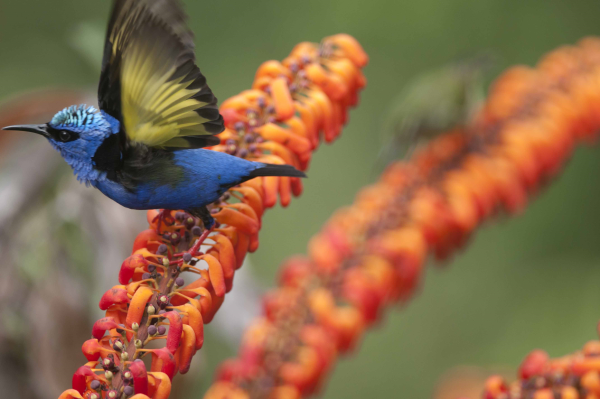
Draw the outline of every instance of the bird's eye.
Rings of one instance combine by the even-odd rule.
[[[71,134],[69,132],[65,131],[60,131],[59,136],[60,141],[64,142],[68,142],[71,138]]]

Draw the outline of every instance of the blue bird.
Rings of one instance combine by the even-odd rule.
[[[206,207],[220,198],[227,189],[258,176],[282,176],[305,177],[304,173],[288,165],[275,165],[255,162],[202,148],[220,143],[216,135],[224,130],[224,121],[217,108],[217,100],[195,62],[193,35],[185,25],[186,18],[178,0],[115,0],[107,32],[98,93],[99,109],[84,105],[69,107],[59,112],[47,124],[10,126],[3,129],[33,132],[44,136],[72,168],[79,181],[96,188],[122,206],[133,209],[182,209],[202,219],[207,230],[213,227],[214,221]]]

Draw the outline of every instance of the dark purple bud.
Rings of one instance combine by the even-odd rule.
[[[134,394],[134,390],[133,386],[129,385],[125,387],[124,386],[123,393],[127,396],[132,396]]]
[[[266,102],[264,98],[263,97],[259,97],[257,103],[258,101],[258,104],[260,108],[264,108],[266,106]]]
[[[164,326],[159,326],[157,330],[158,330],[158,334],[160,335],[164,335],[166,332],[166,327]]]
[[[164,233],[163,235],[163,239],[165,240],[169,240],[170,238],[170,233]]]
[[[245,126],[244,122],[243,122],[240,121],[235,123],[234,128],[236,131],[240,131],[244,130]],[[230,139],[231,140],[227,140],[227,143],[229,143],[229,141],[234,141]],[[235,145],[235,142],[234,143]]]
[[[142,280],[147,280],[151,278],[151,277],[150,273],[143,273],[142,278]]]
[[[243,148],[239,150],[237,155],[242,158],[244,158],[248,156],[248,150]]]
[[[148,334],[151,336],[153,336],[157,334],[157,327],[153,325],[150,325],[147,330]]]
[[[186,229],[190,229],[195,226],[195,221],[192,217],[188,217],[185,221],[185,225]]]
[[[192,255],[191,254],[186,252],[186,253],[183,254],[183,260],[185,263],[189,263],[191,261],[192,257]]]
[[[248,146],[248,150],[252,153],[256,152],[258,149],[257,145],[253,144],[252,144]]]
[[[178,277],[175,281],[175,284],[179,287],[180,287],[184,286],[185,282],[183,278],[182,277]]]
[[[179,233],[175,232],[174,232],[170,234],[170,240],[173,245],[177,245],[181,241],[181,237]]]
[[[273,116],[272,116],[268,118],[268,122],[270,123],[274,123],[278,120]]]
[[[226,149],[226,153],[230,154],[231,155],[235,154],[235,153],[237,150],[237,146],[233,145],[228,145]]]
[[[238,143],[233,139],[228,139],[225,144],[229,146],[234,146]]]
[[[100,381],[96,380],[93,380],[90,384],[90,389],[95,390],[96,390],[100,389],[101,385]]]
[[[252,134],[248,134],[244,136],[244,141],[249,144],[254,142],[255,138]]]
[[[179,221],[183,221],[186,216],[187,215],[183,212],[179,211],[180,212],[176,212],[175,217],[176,220]]]
[[[148,270],[150,273],[154,273],[156,270],[156,266],[154,265],[150,265],[148,266]]]
[[[274,113],[275,111],[275,107],[273,105],[269,105],[266,109],[265,111],[270,114]]]
[[[168,249],[167,245],[163,244],[160,244],[157,250],[157,254],[164,254],[166,253]]]
[[[165,314],[166,312],[167,311],[163,309],[159,311],[158,314],[159,315]]]
[[[200,236],[202,233],[202,229],[198,226],[194,226],[191,231],[194,236]]]
[[[290,71],[293,73],[297,73],[299,69],[298,63],[292,62],[289,66]]]

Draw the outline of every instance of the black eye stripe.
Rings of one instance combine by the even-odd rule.
[[[80,137],[79,133],[68,130],[61,130],[55,129],[49,126],[48,128],[48,132],[52,139],[58,142],[69,142],[74,141],[80,138]]]

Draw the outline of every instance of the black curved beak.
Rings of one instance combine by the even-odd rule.
[[[47,124],[33,125],[19,125],[9,126],[2,128],[2,130],[6,130],[21,131],[30,132],[34,133],[39,134],[45,137],[50,137],[48,132],[48,128]]]

